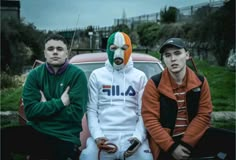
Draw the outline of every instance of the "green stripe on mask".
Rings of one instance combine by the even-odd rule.
[[[108,55],[108,59],[111,65],[113,66],[113,63],[114,51],[112,51],[110,50],[110,46],[114,44],[114,42],[115,34],[118,32],[116,32],[111,35],[110,36],[108,39],[107,44],[107,50],[106,50]]]

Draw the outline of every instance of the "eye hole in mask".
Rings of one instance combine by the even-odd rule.
[[[110,46],[110,50],[113,51],[117,50],[119,48],[122,50],[127,50],[129,47],[130,46],[126,44],[121,47],[119,47],[113,44],[113,45]]]
[[[115,45],[111,45],[110,48],[111,51],[115,51],[117,48],[118,50],[118,46]]]
[[[126,44],[122,46],[121,49],[123,50],[127,50],[129,47],[130,46]]]

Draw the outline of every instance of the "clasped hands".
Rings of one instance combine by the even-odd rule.
[[[126,151],[124,153],[124,157],[129,157],[133,155],[138,149],[141,145],[141,143],[137,138],[133,137],[129,139],[130,145]],[[105,137],[99,137],[101,138],[97,138],[95,141],[98,147],[98,148],[103,145],[107,143],[106,142],[109,140]],[[108,153],[113,153],[108,151],[110,150],[108,150],[106,151],[107,150],[103,150],[105,151]]]
[[[179,144],[172,153],[172,156],[177,160],[187,160],[190,156],[191,153],[190,150],[183,146],[184,145]]]

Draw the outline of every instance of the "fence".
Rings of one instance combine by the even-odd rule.
[[[99,33],[101,37],[108,37],[110,32],[114,26],[122,24],[124,24],[128,25],[132,29],[139,24],[143,23],[144,22],[157,22],[157,24],[160,20],[160,13],[158,12],[150,14],[146,14],[134,17],[126,18],[114,19],[114,25],[112,26],[101,27],[97,26],[92,26],[92,27],[94,31],[95,32]],[[218,8],[224,5],[224,1],[226,0],[218,0],[220,1],[215,1],[203,3],[198,4],[190,6],[179,8],[178,7],[179,13],[177,21],[178,20],[185,20],[187,16],[188,17],[192,16],[197,10],[203,7],[216,8]],[[73,35],[73,33],[77,30],[83,31],[87,29],[88,28],[73,28],[75,29],[70,29],[58,31],[59,32],[60,32],[67,37],[65,38],[71,39]]]
[[[106,52],[106,49],[97,49],[91,48],[93,49],[87,48],[79,48],[77,49],[73,49],[71,50],[73,55],[75,54],[88,53],[105,52]],[[142,49],[144,48],[136,48],[132,50],[133,52],[146,53],[147,54],[149,50],[146,48]]]
[[[134,17],[126,18],[125,20],[124,18],[116,19],[114,21],[114,25],[125,24],[129,26],[130,27],[135,24],[139,24],[145,22],[159,22],[160,20],[160,13],[158,12],[155,13],[142,15]],[[190,6],[179,8],[178,9],[179,13],[178,17],[183,16],[191,16],[199,9],[206,6],[210,8],[218,8],[224,5],[224,0],[221,0],[217,1],[202,3]],[[181,20],[180,17],[179,20]]]

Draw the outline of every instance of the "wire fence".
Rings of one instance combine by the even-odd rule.
[[[157,13],[147,14],[146,14],[134,17],[126,18],[115,19],[114,21],[114,25],[125,24],[129,26],[131,26],[135,24],[139,24],[145,22],[159,22],[160,20],[160,12],[155,12]],[[218,1],[214,1],[210,2],[200,3],[195,5],[183,7],[181,8],[177,8],[179,12],[177,16],[178,17],[189,16],[193,16],[194,13],[199,9],[203,7],[216,8],[218,8],[224,5],[224,0],[220,0]],[[181,20],[180,17],[179,20]]]
[[[155,12],[157,13],[145,14],[138,16],[126,18],[114,19],[114,23],[113,26],[109,26],[102,27],[98,26],[92,26],[95,32],[101,32],[105,37],[111,31],[113,27],[121,24],[125,24],[130,27],[133,28],[139,24],[146,22],[160,22],[160,12]],[[218,8],[224,5],[224,2],[227,0],[217,0],[219,1],[210,0],[210,2],[200,3],[195,5],[178,8],[177,7],[179,15],[177,15],[177,20],[186,20],[186,17],[189,17],[188,18],[194,15],[195,12],[199,9],[203,7],[216,8]],[[85,27],[83,28],[76,28],[63,30],[57,31],[62,33],[71,38],[72,34],[76,30],[86,30],[87,28]]]

